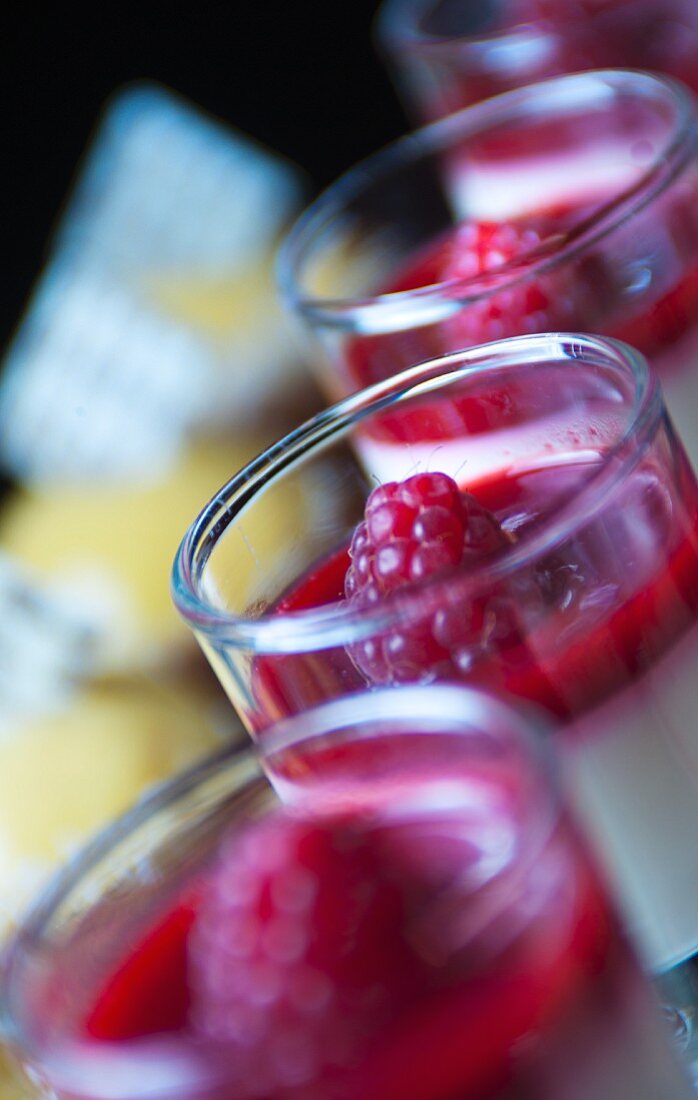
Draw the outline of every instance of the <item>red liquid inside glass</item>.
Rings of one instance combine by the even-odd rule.
[[[553,76],[592,69],[631,68],[669,74],[698,91],[694,60],[698,46],[698,12],[692,0],[495,0],[471,12],[471,4],[448,1],[434,4],[422,21],[419,29],[435,38],[435,45],[425,46],[420,56],[404,55],[405,73],[422,114],[427,118],[436,118],[504,91]],[[508,66],[497,63],[496,48],[504,35],[518,36],[518,46],[510,41]],[[466,53],[456,47],[458,38],[482,39],[480,45]],[[399,38],[396,44],[396,60],[401,60]],[[423,69],[429,73],[429,79],[423,79]],[[440,37],[447,41],[440,47]]]
[[[503,646],[475,647],[475,657],[466,669],[452,663],[444,678],[462,680],[538,703],[559,719],[570,720],[640,680],[695,625],[698,612],[698,500],[688,468],[679,477],[688,506],[671,520],[666,510],[666,490],[655,470],[640,470],[630,476],[622,508],[610,509],[599,522],[590,521],[574,539],[564,542],[523,575],[516,588],[503,587],[518,618],[518,633]],[[580,463],[502,474],[467,487],[515,539],[543,523],[564,501],[593,477],[597,467]],[[336,649],[258,660],[256,686],[262,705],[279,717],[295,712],[301,692],[307,690],[314,701],[367,685],[346,649]],[[311,569],[277,605],[277,612],[302,612],[343,598],[344,578],[349,562],[346,546]],[[413,616],[420,624],[442,606],[445,590],[437,588],[424,596]],[[430,680],[429,669],[410,678]],[[486,578],[476,593],[488,595]]]
[[[662,356],[694,331],[698,314],[698,227],[694,189],[688,185],[664,204],[659,200],[653,217],[648,213],[607,239],[588,245],[579,257],[549,271],[534,270],[535,265],[552,257],[565,241],[570,244],[579,238],[602,208],[613,200],[612,194],[565,206],[560,205],[509,219],[504,229],[495,222],[463,222],[422,249],[391,279],[375,289],[376,294],[397,293],[444,284],[444,295],[454,300],[454,313],[442,321],[391,333],[354,338],[345,349],[345,360],[348,388],[353,391],[390,377],[411,366],[454,351],[508,337],[540,332],[567,331],[597,332],[623,340],[650,357]],[[647,290],[629,293],[630,269],[641,270],[641,257],[633,254],[642,235],[645,266],[658,265]],[[474,257],[462,257],[473,250],[469,242],[474,232],[483,240]],[[495,140],[487,146],[489,162],[497,164]],[[475,418],[468,425],[470,431],[485,430]],[[458,309],[455,304],[467,296],[475,298]],[[479,280],[469,286],[461,280],[477,275]],[[513,153],[509,136],[505,152],[509,159]],[[508,234],[516,235],[516,244],[506,245]]]
[[[366,741],[324,761],[323,775],[342,773],[345,791],[360,792],[351,821],[365,829],[393,878],[405,891],[408,902],[398,907],[396,927],[386,925],[384,910],[368,910],[375,927],[360,928],[364,943],[362,959],[395,994],[380,1015],[364,1012],[355,1018],[354,1056],[340,1067],[319,1053],[317,1076],[301,1086],[285,1084],[268,1069],[275,1056],[272,1033],[267,1049],[259,1048],[259,1080],[240,1083],[234,1052],[197,1035],[191,1017],[191,945],[209,870],[187,883],[102,980],[70,1042],[89,1051],[88,1071],[99,1075],[100,1051],[134,1058],[162,1057],[162,1050],[192,1052],[215,1068],[215,1079],[193,1090],[188,1085],[162,1095],[208,1100],[242,1100],[262,1094],[267,1100],[296,1100],[309,1094],[321,1100],[377,1100],[388,1095],[399,1100],[493,1100],[501,1098],[569,1100],[591,1095],[609,1100],[636,1086],[642,1072],[643,1096],[664,1100],[663,1088],[683,1088],[665,1052],[653,1009],[576,837],[565,819],[530,834],[523,819],[521,779],[491,770],[455,768],[448,774],[451,806],[425,801],[420,809],[395,812],[405,795],[405,784],[391,794],[391,780],[369,794],[350,780],[374,748]],[[422,784],[438,780],[438,754],[428,753]],[[462,783],[463,805],[454,804],[452,787]],[[261,1092],[254,1091],[264,1074],[272,1083]],[[88,1083],[75,1097],[92,1098]],[[399,752],[403,767],[409,736]],[[137,1087],[122,1100],[137,1100]],[[309,1033],[318,1023],[308,1016]]]

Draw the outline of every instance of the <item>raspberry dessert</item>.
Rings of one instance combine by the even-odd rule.
[[[698,384],[689,351],[698,340],[698,219],[693,208],[684,206],[684,194],[679,203],[658,220],[645,247],[680,250],[690,263],[678,282],[637,311],[620,304],[629,241],[618,234],[611,254],[602,242],[568,266],[540,270],[566,242],[572,248],[581,226],[590,219],[581,207],[553,210],[542,215],[497,222],[467,220],[423,251],[380,293],[397,294],[438,286],[452,298],[457,308],[436,324],[394,333],[354,338],[346,347],[346,372],[354,390],[388,378],[411,365],[457,349],[486,344],[505,337],[552,331],[598,331],[623,340],[650,356],[662,380],[669,409],[676,418],[694,460],[698,457],[698,434],[695,428],[695,413],[698,408]],[[396,472],[394,443],[409,442],[426,456],[436,443],[460,435],[466,423],[470,434],[490,426],[462,401],[449,408],[431,407],[421,422],[401,424],[398,414],[374,423],[363,444],[370,467],[388,478]]]
[[[497,94],[556,75],[592,69],[629,68],[661,72],[678,78],[698,92],[694,61],[698,48],[698,12],[692,0],[500,0],[474,5],[465,0],[385,0],[378,24],[381,45],[395,69],[396,81],[409,106],[424,120],[437,118]]]
[[[136,825],[125,823],[105,854],[112,888],[90,899],[90,867],[55,893],[41,942],[20,939],[11,953],[4,992],[5,1015],[33,1031],[28,1050],[32,1069],[60,1100],[193,1100],[451,1100],[501,1100],[505,1097],[614,1100],[619,1096],[683,1100],[692,1094],[668,1048],[668,1037],[576,831],[549,788],[520,722],[486,697],[447,688],[426,701],[420,689],[385,693],[338,734],[317,711],[298,723],[275,764],[292,792],[291,805],[280,806],[257,776],[240,778],[240,753],[220,759],[198,782],[185,781],[169,805],[148,807]],[[124,874],[121,837],[148,855],[150,874]],[[304,762],[319,775],[319,798],[299,780]],[[150,847],[139,834],[150,815]],[[82,959],[80,990],[71,974]]]
[[[544,332],[594,332],[624,340],[650,357],[661,378],[667,402],[693,460],[698,459],[698,373],[698,146],[695,103],[686,90],[642,73],[606,73],[570,75],[504,95],[411,134],[341,178],[306,213],[289,236],[280,256],[280,286],[289,304],[306,322],[322,348],[316,358],[321,383],[333,400],[394,376],[415,364],[510,336]],[[390,445],[394,429],[381,432],[376,418],[364,442],[368,467],[385,481],[405,476]],[[444,409],[437,435],[426,422],[408,435],[415,448],[422,443],[420,468],[428,468],[433,442],[447,440],[449,416],[455,423],[450,435],[459,434],[464,417],[458,409]]]
[[[567,729],[562,752],[585,815],[613,872],[627,888],[630,918],[654,966],[659,969],[691,949],[698,938],[692,906],[696,881],[692,851],[675,853],[675,827],[694,818],[695,786],[689,764],[693,756],[689,734],[680,727],[693,699],[693,672],[698,654],[698,493],[687,465],[682,474],[690,508],[683,533],[675,528],[669,546],[661,545],[668,528],[667,486],[648,465],[627,480],[622,511],[593,518],[576,537],[498,581],[497,568],[564,494],[578,493],[599,470],[582,463],[486,478],[463,490],[444,473],[422,474],[374,489],[349,545],[311,572],[278,606],[282,614],[332,602],[341,575],[348,606],[363,615],[387,603],[392,607],[391,625],[328,656],[320,687],[325,693],[354,682],[354,688],[450,680],[474,683],[541,706]],[[287,657],[259,670],[261,696],[283,713],[293,709],[304,670],[304,659]],[[661,825],[654,819],[636,822],[633,805],[641,792],[658,809],[669,798],[673,805]],[[657,866],[661,867],[662,890],[657,892]]]
[[[543,712],[556,731],[569,781],[609,874],[620,890],[629,927],[653,970],[670,967],[698,951],[695,905],[698,871],[693,845],[676,842],[698,826],[693,714],[698,650],[698,483],[664,410],[656,378],[633,350],[600,338],[544,335],[507,340],[424,366],[345,401],[283,440],[239,475],[206,508],[183,542],[175,572],[175,596],[263,753],[268,725],[333,697],[370,695],[380,687],[450,680],[485,688]],[[283,569],[251,535],[258,503],[272,509],[276,493],[291,501],[308,480],[324,488],[325,513],[312,529],[289,525]],[[396,474],[385,479],[367,463],[366,439],[393,431]],[[235,570],[252,558],[257,580],[252,603],[235,603]],[[429,449],[420,449],[428,428]]]

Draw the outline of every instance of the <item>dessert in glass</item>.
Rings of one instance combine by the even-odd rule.
[[[268,731],[266,763],[270,785],[250,750],[230,749],[162,789],[95,841],[35,907],[9,950],[2,983],[2,1024],[29,1071],[60,1100],[310,1100],[422,1100],[519,1098],[682,1100],[694,1094],[670,1045],[668,1027],[624,939],[592,862],[553,784],[549,760],[527,722],[493,697],[461,686],[390,688],[331,702]]]
[[[626,346],[594,336],[548,334],[513,339],[444,357],[350,397],[287,436],[234,477],[207,506],[184,538],[175,566],[174,596],[248,729],[264,748],[264,730],[275,721],[333,697],[411,681],[460,680],[539,706],[554,722],[567,780],[625,908],[628,925],[654,972],[667,971],[698,951],[698,860],[694,844],[681,842],[698,826],[697,744],[692,736],[698,644],[698,490],[693,470],[664,410],[656,377],[639,354]],[[307,478],[322,486],[325,515],[309,529],[300,516],[286,530],[283,562],[251,538],[257,508],[302,496]],[[247,602],[237,599],[236,575],[252,559],[258,581]]]
[[[584,73],[517,90],[475,106],[414,133],[350,171],[308,209],[286,239],[279,258],[280,291],[314,338],[321,384],[332,400],[435,356],[509,336],[552,331],[589,331],[623,339],[650,357],[662,380],[667,405],[694,460],[698,459],[698,131],[694,98],[677,84],[640,73]]]
[[[423,120],[436,118],[502,92],[557,75],[591,69],[622,68],[650,70],[671,75],[698,91],[698,75],[694,61],[698,52],[698,9],[693,0],[478,0],[385,0],[376,25],[378,40],[408,106]]]

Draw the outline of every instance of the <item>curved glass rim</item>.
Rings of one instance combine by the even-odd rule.
[[[247,464],[207,504],[185,534],[174,560],[171,589],[178,610],[194,631],[210,638],[214,642],[270,655],[343,645],[395,626],[425,594],[447,589],[466,593],[477,590],[484,575],[499,581],[567,536],[597,508],[642,457],[665,411],[658,384],[644,357],[628,345],[612,339],[580,334],[553,333],[515,337],[461,351],[420,364],[390,379],[353,394],[304,423]],[[635,384],[634,403],[628,411],[628,425],[618,440],[605,454],[597,469],[542,525],[531,530],[495,558],[482,563],[460,576],[450,574],[395,592],[375,606],[358,608],[341,601],[308,610],[266,614],[253,620],[215,607],[200,594],[202,574],[220,536],[261,490],[314,452],[320,453],[369,416],[392,409],[406,401],[440,391],[471,378],[479,381],[486,370],[519,369],[523,364],[585,361],[629,371]]]
[[[13,1007],[15,980],[25,961],[40,944],[45,929],[55,914],[84,879],[123,842],[135,833],[159,812],[167,810],[210,781],[225,767],[243,760],[248,766],[247,785],[256,778],[263,780],[263,772],[250,742],[242,741],[227,745],[210,754],[179,774],[152,787],[134,803],[131,808],[100,829],[51,875],[0,951],[0,1041],[14,1045],[30,1058],[34,1055],[33,1045]]]
[[[520,707],[504,702],[502,698],[484,689],[463,683],[441,682],[430,684],[411,684],[384,686],[375,689],[337,697],[282,719],[266,729],[255,747],[262,766],[267,769],[275,754],[283,753],[297,745],[326,734],[328,729],[335,732],[362,724],[370,724],[381,721],[397,721],[404,722],[445,720],[450,724],[466,722],[474,728],[489,728],[492,721],[497,729],[530,726],[530,722],[523,718]],[[435,692],[444,707],[442,713],[437,712]],[[547,762],[550,754],[544,753]],[[467,716],[463,709],[469,709]]]
[[[133,834],[157,814],[172,809],[241,760],[249,767],[226,791],[232,800],[257,784],[267,784],[271,795],[275,786],[269,758],[311,739],[331,736],[388,721],[406,722],[401,734],[438,735],[446,728],[497,734],[518,742],[549,795],[545,806],[538,805],[533,841],[543,843],[560,805],[559,767],[551,746],[542,735],[542,720],[532,706],[513,706],[487,690],[464,684],[437,683],[394,686],[332,699],[289,717],[265,731],[262,750],[248,741],[222,747],[178,775],[150,789],[130,809],[97,832],[64,866],[54,873],[5,946],[0,959],[0,1041],[14,1043],[29,1059],[38,1055],[30,1036],[26,1034],[19,1013],[14,1011],[17,982],[21,983],[22,969],[41,946],[42,939],[51,921],[79,884]],[[425,721],[426,727],[410,731],[409,722]]]
[[[509,91],[463,109],[408,134],[365,159],[337,179],[301,215],[282,242],[276,257],[276,277],[280,294],[292,310],[325,327],[362,331],[368,321],[370,333],[385,331],[380,322],[387,322],[387,331],[433,322],[437,305],[453,311],[455,290],[460,304],[477,302],[563,264],[616,228],[654,199],[695,155],[696,104],[690,91],[673,78],[632,70],[601,70],[566,75]],[[300,272],[315,242],[342,210],[368,186],[397,168],[444,150],[455,140],[461,141],[481,133],[507,118],[515,120],[531,115],[567,114],[590,104],[603,102],[620,92],[648,100],[662,98],[676,109],[666,142],[632,186],[621,189],[564,237],[553,240],[484,276],[451,279],[408,290],[372,295],[341,297],[305,292]],[[503,275],[492,287],[492,276]]]
[[[537,40],[544,41],[556,36],[531,20],[520,20],[483,33],[441,34],[425,30],[422,24],[425,16],[434,5],[434,0],[385,0],[375,19],[375,33],[380,43],[393,55],[399,48],[416,53],[430,53],[462,59],[466,53],[483,53],[488,47],[511,43],[515,45],[523,41]]]
[[[157,813],[167,810],[216,777],[220,770],[243,761],[248,767],[246,784],[263,779],[263,771],[251,743],[246,740],[223,746],[180,773],[149,788],[130,808],[100,829],[51,875],[0,952],[0,1041],[17,1041],[26,1048],[15,1025],[10,1005],[14,970],[21,962],[21,957],[40,941],[45,926],[79,883],[122,842],[132,835]]]

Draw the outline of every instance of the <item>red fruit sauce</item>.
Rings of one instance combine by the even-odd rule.
[[[535,702],[560,719],[575,717],[641,678],[695,624],[698,617],[698,500],[689,468],[677,471],[679,498],[687,502],[685,509],[676,503],[667,510],[667,493],[655,471],[640,468],[629,477],[621,506],[607,508],[529,568],[518,569],[516,582],[500,583],[494,594],[502,594],[518,619],[518,629],[508,632],[505,643],[480,647],[468,667],[461,663],[404,675],[405,680],[458,679]],[[371,678],[361,674],[344,646],[310,653],[257,659],[254,688],[267,725],[271,714],[279,718],[327,698],[371,686]],[[534,530],[592,477],[598,468],[591,462],[506,473],[467,487],[480,504],[495,516],[514,543],[528,530]],[[277,613],[305,611],[344,599],[344,581],[350,562],[347,544],[313,567],[277,604]],[[431,580],[417,610],[404,604],[408,632],[441,609],[449,586],[455,591],[459,574],[456,567],[441,582]],[[492,594],[485,581],[476,588],[478,597]],[[468,608],[456,598],[452,605],[456,615]]]
[[[313,914],[320,940],[313,948],[315,964],[339,975],[353,998],[374,970],[385,1000],[380,1012],[364,1010],[346,1021],[356,1045],[351,1063],[324,1065],[307,1087],[318,1100],[377,1100],[388,1095],[405,1100],[492,1100],[499,1096],[537,1097],[538,1078],[549,1082],[559,1074],[554,1061],[593,1057],[608,1039],[608,1015],[627,1016],[626,996],[635,997],[635,973],[592,873],[565,819],[539,838],[536,853],[529,853],[522,836],[489,885],[478,875],[470,882],[466,872],[486,853],[492,827],[519,830],[507,800],[518,784],[494,793],[492,805],[397,820],[370,817],[368,834],[374,855],[367,864],[360,847],[337,849],[334,866],[326,867],[325,844],[312,858],[321,876]],[[211,877],[210,869],[147,931],[98,992],[84,1023],[85,1037],[112,1045],[170,1035],[177,1041],[207,1043],[192,1024],[192,942]],[[255,1070],[266,1072],[273,1037],[256,1047],[253,1041],[231,1062],[229,1082],[201,1094],[207,1100],[240,1100],[255,1095]],[[357,921],[351,911],[369,883],[358,889],[368,866],[381,875],[373,902],[355,911],[365,914],[351,938],[350,972],[342,960],[344,932],[334,933],[336,920]],[[304,1089],[277,1083],[263,1093],[267,1100],[300,1100]],[[272,903],[263,891],[254,916],[262,928],[274,916]],[[327,1030],[327,1012],[305,1020],[305,1031]],[[535,854],[538,871],[521,873],[516,863]],[[483,900],[490,917],[484,926],[476,913]],[[278,834],[287,820],[281,812],[271,824]],[[278,1008],[261,1000],[262,1012],[279,1013]],[[467,917],[471,903],[476,907],[472,932]],[[599,1073],[607,1074],[608,1062],[601,1056]],[[334,954],[322,953],[328,939]],[[321,922],[332,912],[332,927]],[[248,1059],[241,1079],[240,1060]]]
[[[554,254],[566,242],[573,243],[613,196],[573,206],[552,208],[502,224],[467,221],[447,231],[407,261],[394,277],[375,289],[376,295],[440,286],[444,300],[476,295],[438,322],[384,334],[355,337],[344,350],[347,388],[354,391],[392,376],[413,365],[456,351],[506,337],[553,331],[592,331],[622,339],[650,357],[664,352],[694,328],[698,314],[698,221],[695,214],[695,195],[677,195],[670,209],[660,211],[652,231],[656,239],[643,245],[652,262],[671,252],[671,271],[657,270],[651,284],[662,288],[628,296],[626,269],[638,245],[628,227],[617,230],[608,240],[586,245],[578,257],[546,271],[532,271],[534,264]],[[477,410],[470,415],[468,398],[454,402],[463,421],[473,420],[469,431],[477,431]],[[643,221],[641,234],[649,233]]]

